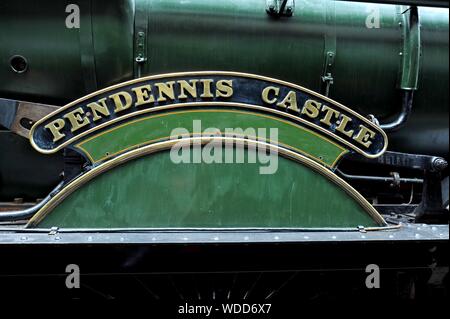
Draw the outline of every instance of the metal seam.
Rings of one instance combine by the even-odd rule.
[[[92,4],[92,0],[88,0],[86,4],[85,14],[86,20],[82,22],[83,26],[79,28],[80,50],[81,58],[82,74],[85,86],[85,90],[87,93],[95,91],[98,88],[97,83],[96,73],[95,54],[93,31]]]

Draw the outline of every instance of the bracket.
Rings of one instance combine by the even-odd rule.
[[[292,17],[294,13],[295,7],[295,0],[267,0],[267,4],[266,9],[267,13],[271,16],[279,18],[280,17]]]
[[[142,1],[138,1],[136,5],[135,26],[134,60],[134,78],[140,78],[145,72],[145,65],[148,59],[147,37],[148,31],[148,0],[144,0]]]
[[[324,62],[322,74],[320,78],[320,93],[328,97],[330,95],[330,91],[331,85],[333,85],[335,80],[333,76],[334,66],[337,53],[337,45],[336,22],[336,3],[333,1],[329,1],[326,5],[325,20],[326,18],[326,30],[324,36]]]
[[[324,70],[324,74],[321,78],[322,82],[322,92],[325,96],[329,96],[330,88],[331,85],[334,84],[334,79],[332,75],[331,70],[334,64],[335,57],[335,53],[331,51],[330,51],[326,53],[326,54]]]

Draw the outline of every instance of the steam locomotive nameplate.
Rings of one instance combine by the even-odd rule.
[[[94,163],[119,154],[121,150],[112,152],[105,150],[106,156],[93,158],[83,150],[83,144],[86,139],[91,139],[95,132],[122,125],[150,114],[155,117],[164,115],[169,111],[225,113],[243,114],[261,116],[276,122],[287,122],[309,135],[318,137],[342,151],[331,161],[323,161],[321,156],[316,156],[307,151],[302,152],[329,167],[333,167],[339,158],[348,151],[353,151],[370,158],[375,158],[383,154],[387,147],[387,136],[379,127],[350,109],[324,96],[299,86],[285,82],[260,76],[231,72],[190,72],[146,77],[120,84],[91,94],[61,108],[36,123],[30,133],[31,142],[35,149],[42,153],[54,153],[68,146],[78,148]],[[146,144],[141,142],[134,145],[127,145],[126,150]],[[292,146],[280,137],[280,145]],[[162,140],[163,136],[151,140]],[[298,149],[294,145],[291,149]]]
[[[254,75],[230,72],[192,72],[145,77],[101,90],[59,109],[37,122],[30,131],[31,143],[37,151],[48,154],[67,148],[77,151],[90,163],[82,174],[71,181],[29,221],[28,227],[76,227],[105,229],[126,227],[167,229],[206,228],[261,228],[354,229],[361,226],[370,229],[384,229],[388,226],[383,218],[367,200],[334,172],[340,159],[348,153],[358,153],[371,159],[382,155],[387,147],[387,135],[376,125],[350,109],[328,98],[294,84]],[[269,165],[256,170],[250,159],[265,155]],[[179,150],[193,157],[193,161],[173,159]],[[174,191],[187,196],[171,196]],[[275,137],[266,133],[273,130],[277,132]],[[246,150],[248,162],[237,160],[245,157]]]

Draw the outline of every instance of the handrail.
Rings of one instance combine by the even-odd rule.
[[[27,209],[20,211],[0,212],[0,222],[10,222],[29,219],[36,213],[56,195],[60,191],[64,184],[64,182],[62,182],[55,187],[46,198],[36,205]]]

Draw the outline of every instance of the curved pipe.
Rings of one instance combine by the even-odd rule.
[[[403,28],[403,46],[401,54],[402,58],[400,73],[401,74],[399,86],[402,90],[402,106],[401,111],[397,118],[392,122],[380,126],[385,132],[394,132],[404,127],[406,124],[411,114],[413,103],[414,92],[418,87],[419,75],[421,62],[422,44],[421,29],[419,15],[419,11],[417,6],[412,6],[402,13],[402,20],[401,25]]]
[[[410,90],[404,90],[402,97],[402,106],[401,111],[397,118],[393,121],[385,124],[381,124],[380,127],[386,132],[394,132],[399,130],[405,126],[412,112],[413,104],[414,91]]]
[[[0,213],[0,222],[10,222],[29,219],[51,200],[61,189],[64,184],[64,182],[59,183],[56,188],[52,190],[48,196],[38,204],[32,207],[25,210],[19,211],[15,211]]]

